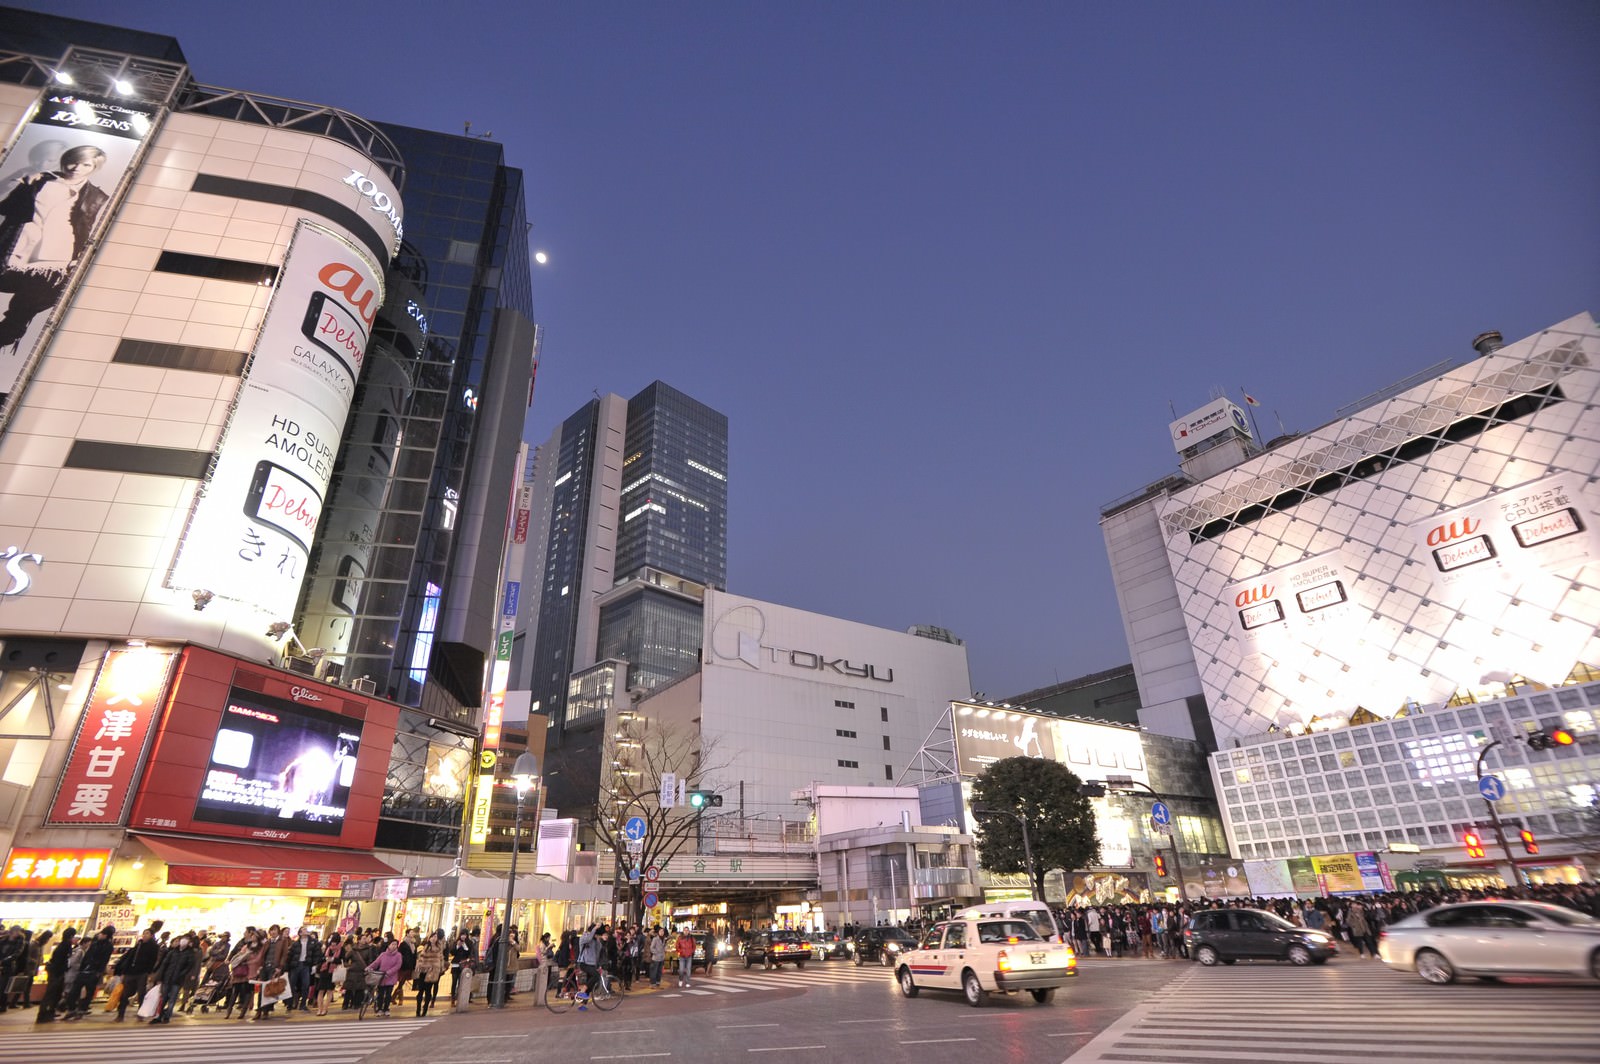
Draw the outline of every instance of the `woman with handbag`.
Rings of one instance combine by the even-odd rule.
[[[241,1021],[250,1016],[254,995],[254,980],[258,978],[265,954],[265,943],[256,937],[258,933],[252,929],[246,932],[239,945],[229,960],[232,994],[224,1019],[231,1018],[235,1006],[239,1007]]]
[[[324,949],[323,960],[316,967],[314,988],[315,992],[316,1016],[327,1016],[327,1006],[336,988],[342,988],[345,975],[342,938],[337,932],[332,932]]]
[[[416,998],[416,1017],[426,1016],[437,996],[438,986],[446,965],[443,930],[439,930],[424,940],[417,952],[414,990]]]

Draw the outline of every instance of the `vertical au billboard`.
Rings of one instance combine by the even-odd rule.
[[[211,474],[203,487],[176,555],[169,587],[207,589],[280,618],[288,618],[296,605],[336,454],[366,352],[371,327],[383,299],[380,270],[351,243],[316,224],[302,220],[290,247]]]
[[[0,166],[0,402],[18,385],[51,315],[84,262],[92,237],[106,222],[108,208],[152,125],[149,108],[62,92],[48,92]]]

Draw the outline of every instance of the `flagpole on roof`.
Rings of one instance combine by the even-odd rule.
[[[1264,443],[1257,424],[1254,409],[1261,404],[1241,386],[1240,391],[1244,399],[1254,435],[1258,446],[1262,446]]]

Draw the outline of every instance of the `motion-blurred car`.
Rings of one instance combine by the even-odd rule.
[[[797,969],[803,969],[806,962],[812,958],[812,947],[810,942],[801,932],[789,930],[770,930],[756,933],[747,944],[744,956],[744,966],[748,968],[757,963],[769,970],[784,963],[794,963]]]
[[[824,960],[849,956],[848,943],[844,936],[835,932],[813,932],[809,937],[812,943],[813,957],[819,960]]]
[[[926,932],[918,945],[898,956],[896,979],[905,998],[916,998],[922,989],[959,990],[970,1005],[981,1008],[992,993],[1015,994],[1026,989],[1039,1005],[1051,1002],[1058,987],[1077,975],[1077,959],[1067,944],[1047,941],[1026,919],[1008,918],[957,919],[936,924]]]
[[[1234,964],[1239,958],[1287,960],[1296,965],[1323,964],[1337,953],[1337,946],[1329,934],[1295,925],[1271,913],[1254,909],[1215,909],[1195,913],[1183,934],[1191,956],[1201,965]]]
[[[914,935],[898,927],[868,927],[858,932],[851,945],[851,951],[856,965],[861,966],[867,963],[880,963],[885,967],[894,967],[899,956],[905,951],[916,948],[918,940]]]
[[[1424,980],[1441,986],[1463,975],[1491,982],[1503,976],[1544,976],[1600,979],[1600,920],[1578,911],[1547,903],[1515,901],[1489,901],[1444,905],[1394,921],[1381,931],[1378,946],[1379,957],[1393,969],[1414,971]]]

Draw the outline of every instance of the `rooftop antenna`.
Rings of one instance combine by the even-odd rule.
[[[471,132],[471,128],[472,124],[470,120],[464,122],[463,135],[470,138],[477,139],[488,139],[494,136],[493,131],[489,131],[475,134]]]

